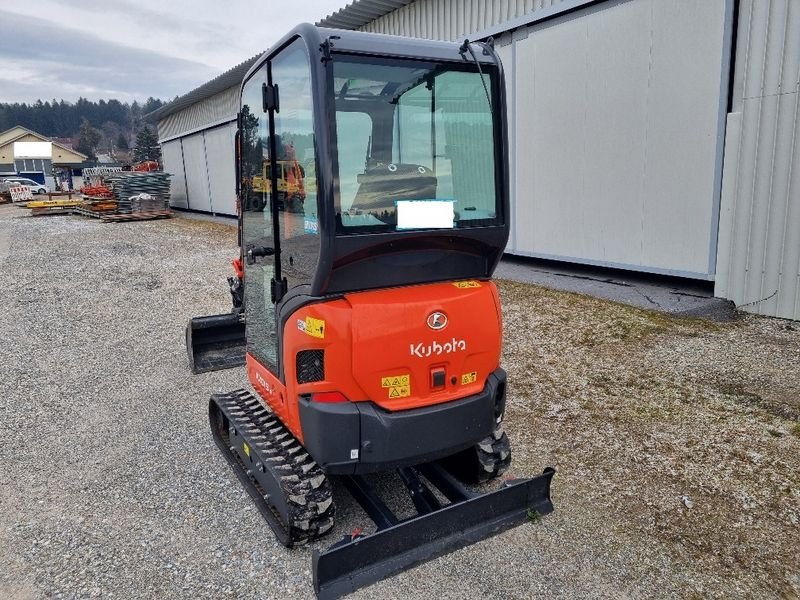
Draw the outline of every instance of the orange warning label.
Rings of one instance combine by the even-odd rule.
[[[403,374],[405,375],[390,376],[381,378],[381,386],[385,388],[395,387],[400,386],[410,386],[410,374]]]
[[[410,380],[410,374],[401,374],[399,375],[387,376],[381,378],[381,386],[387,390],[388,397],[391,399],[407,397],[411,395]]]
[[[410,396],[411,393],[409,385],[401,385],[399,386],[393,386],[388,388],[388,396],[390,399],[399,398]]]
[[[453,282],[454,286],[460,289],[478,288],[482,287],[481,283],[477,281],[473,280],[467,280],[463,281],[459,281]]]
[[[300,319],[297,320],[297,325],[299,330],[304,332],[308,335],[317,338],[324,339],[325,335],[325,321],[321,319],[317,319],[310,316],[307,316],[304,320]]]

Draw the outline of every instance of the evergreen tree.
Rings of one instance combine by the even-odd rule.
[[[78,141],[74,149],[86,155],[92,161],[97,160],[96,149],[102,137],[102,133],[91,125],[87,118],[83,117],[78,136]]]
[[[56,99],[49,101],[37,101],[31,104],[21,103],[0,103],[0,131],[19,125],[49,137],[73,137],[77,139],[79,130],[82,125],[82,119],[86,119],[92,127],[102,128],[107,138],[102,143],[103,149],[117,139],[119,131],[123,132],[128,140],[141,128],[144,115],[164,105],[163,101],[150,97],[143,106],[137,102],[129,104],[115,99],[94,101],[83,98],[74,103]],[[110,124],[115,124],[118,128],[117,132]]]
[[[161,152],[156,133],[148,126],[146,125],[141,128],[137,134],[136,143],[133,153],[134,160],[140,162],[148,160],[161,161]]]
[[[120,132],[117,138],[116,143],[117,148],[124,150],[129,150],[129,145],[128,140],[124,133]]]
[[[161,100],[153,98],[154,97],[149,97],[145,103],[142,109],[142,114],[145,115],[160,108],[164,104]]]

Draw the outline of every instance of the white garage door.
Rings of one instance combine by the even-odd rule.
[[[208,170],[208,181],[212,210],[216,213],[236,215],[235,192],[235,159],[234,138],[236,130],[235,122],[230,124],[204,131],[206,159]]]
[[[725,0],[681,1],[629,0],[604,2],[588,9],[528,27],[527,33],[516,31],[512,44],[499,48],[509,77],[514,77],[509,104],[511,117],[513,230],[508,251],[517,254],[713,279],[716,245],[724,109],[727,96],[727,73],[730,2]]]
[[[179,208],[188,208],[186,184],[184,169],[181,141],[178,139],[162,143],[162,158],[165,172],[172,175],[170,182],[170,205]]]
[[[184,162],[188,197],[188,209],[208,212],[212,210],[208,184],[208,178],[203,133],[198,133],[182,138]]]

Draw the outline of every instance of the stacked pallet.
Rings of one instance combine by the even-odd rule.
[[[74,207],[73,212],[74,213],[96,218],[102,217],[103,215],[114,214],[117,210],[117,202],[112,199],[98,199],[94,200],[85,200]]]
[[[121,199],[118,203],[119,209],[118,211],[120,214],[146,212],[150,212],[169,209],[168,201],[144,193],[124,199]]]
[[[119,213],[142,212],[152,212],[151,208],[157,205],[157,210],[163,210],[169,205],[170,191],[170,184],[169,179],[172,175],[159,171],[150,172],[124,172],[114,173],[106,176],[105,181],[112,185],[114,195],[119,204]],[[143,194],[148,195],[154,199],[155,204],[146,204],[143,210],[136,210],[134,204],[129,198],[138,197]],[[143,205],[136,205],[141,209]]]

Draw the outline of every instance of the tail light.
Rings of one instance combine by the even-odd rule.
[[[315,393],[311,395],[311,400],[315,402],[326,403],[332,403],[347,402],[347,399],[341,392],[335,391],[331,392],[321,392]]]

